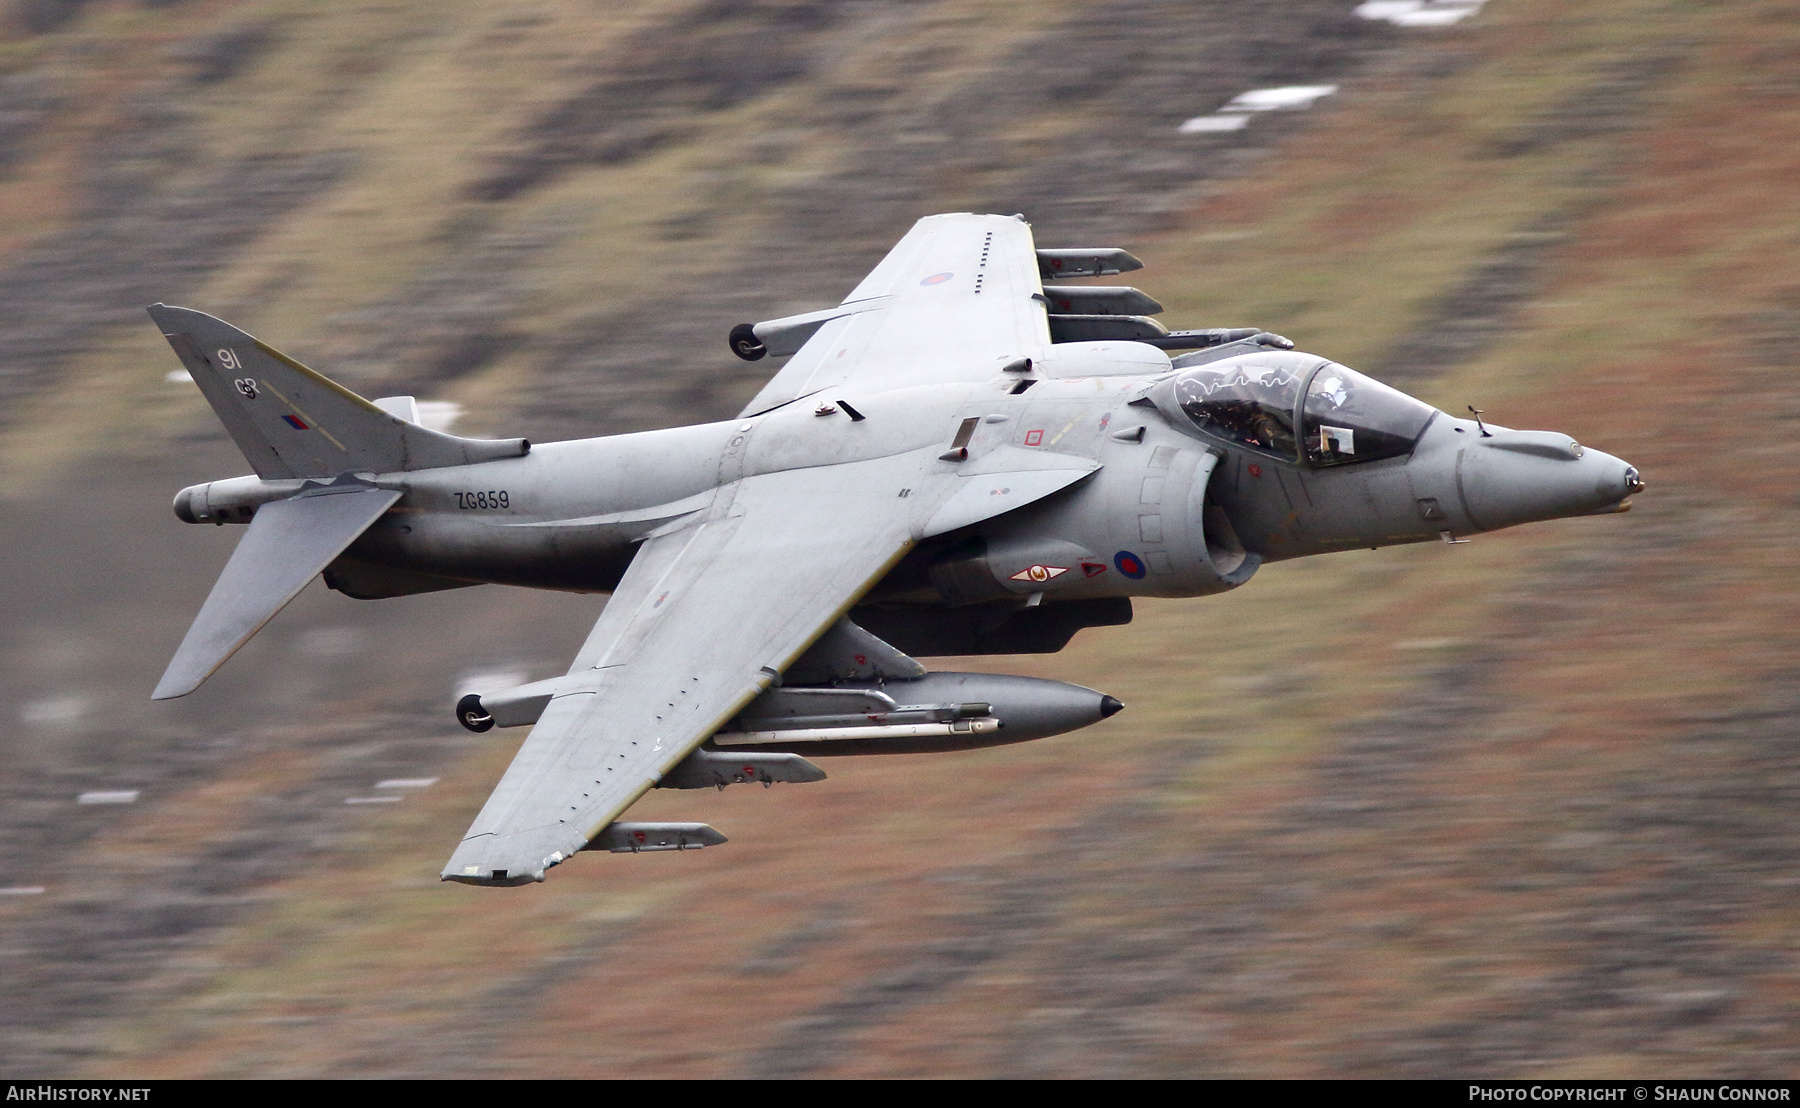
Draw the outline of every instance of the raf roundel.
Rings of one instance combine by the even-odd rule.
[[[1147,572],[1144,562],[1136,555],[1128,551],[1120,551],[1115,555],[1114,564],[1120,573],[1131,579],[1136,580],[1144,578]]]
[[[954,275],[952,272],[942,272],[925,277],[918,283],[923,286],[933,286],[941,284],[952,279]]]

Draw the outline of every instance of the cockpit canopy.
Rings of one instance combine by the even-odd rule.
[[[1341,365],[1298,353],[1268,352],[1193,367],[1173,379],[1173,398],[1187,417],[1204,433],[1275,456],[1297,460],[1303,447],[1306,460],[1314,466],[1349,464],[1408,454],[1436,410],[1426,404]]]
[[[1318,364],[1315,359],[1278,354],[1225,360],[1187,370],[1174,380],[1174,401],[1201,430],[1218,437],[1275,455],[1291,458],[1297,456],[1294,423],[1297,398],[1309,372]]]

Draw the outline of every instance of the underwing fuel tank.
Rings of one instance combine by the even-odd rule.
[[[977,748],[1033,740],[1085,727],[1117,713],[1124,705],[1111,696],[1073,684],[1011,675],[941,672],[907,680],[841,682],[832,687],[781,687],[763,694],[712,740],[721,751],[787,751],[808,757],[859,754],[914,753]]]
[[[620,853],[633,853],[696,849],[722,844],[728,841],[725,836],[707,824],[690,822],[651,823],[645,822],[615,823],[609,825],[582,849]],[[505,883],[520,884],[533,879],[522,878]]]
[[[657,783],[656,787],[667,789],[722,789],[731,784],[761,782],[765,788],[777,782],[803,783],[826,779],[824,772],[797,754],[781,753],[720,751],[701,748],[694,751]]]

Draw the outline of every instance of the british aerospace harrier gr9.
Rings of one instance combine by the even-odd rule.
[[[1555,432],[1511,430],[1455,417],[1270,333],[1249,329],[1170,332],[1148,317],[1161,306],[1136,288],[1053,283],[1140,268],[1122,249],[1037,250],[1023,217],[947,213],[922,219],[837,308],[734,328],[728,340],[739,357],[788,359],[738,417],[724,422],[552,444],[459,438],[418,425],[410,397],[367,401],[208,314],[157,304],[150,312],[256,473],[181,490],[174,511],[184,521],[249,527],[153,694],[161,699],[189,694],[316,575],[352,598],[380,598],[488,583],[612,594],[565,677],[467,696],[455,708],[470,729],[535,725],[441,875],[470,885],[524,885],[583,850],[637,851],[701,847],[726,841],[706,824],[621,822],[645,790],[821,780],[814,756],[954,750],[1033,739],[1090,725],[1120,709],[1118,700],[1075,685],[1014,676],[928,671],[912,657],[1059,651],[1080,628],[1127,623],[1133,596],[1200,597],[1242,586],[1263,563],[1353,548],[1445,540],[1537,520],[1621,511],[1642,485],[1634,467]]]

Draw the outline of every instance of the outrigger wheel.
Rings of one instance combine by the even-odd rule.
[[[472,732],[481,733],[492,729],[495,725],[494,717],[484,709],[479,694],[469,693],[460,699],[456,708],[457,719],[461,725]]]
[[[767,352],[767,347],[756,335],[752,324],[743,323],[734,327],[729,334],[729,344],[734,354],[747,361],[754,361],[763,358]]]

